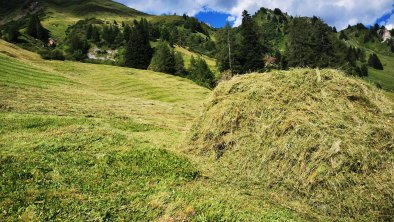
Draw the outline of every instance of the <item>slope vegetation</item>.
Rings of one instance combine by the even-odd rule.
[[[252,194],[271,193],[271,197],[279,202],[310,215],[316,213],[324,220],[365,221],[390,221],[394,215],[394,152],[394,131],[392,103],[384,96],[383,92],[359,79],[352,78],[334,70],[321,70],[295,69],[288,71],[281,71],[262,74],[253,74],[234,78],[226,83],[219,85],[209,100],[203,113],[197,121],[190,135],[189,152],[209,159],[214,163],[219,178],[228,183],[233,183],[250,190]]]
[[[189,124],[200,112],[202,103],[210,92],[188,80],[160,73],[111,66],[43,60],[37,55],[0,40],[0,221],[51,221],[55,220],[68,221],[216,221],[243,220],[268,221],[303,221],[303,217],[289,209],[279,206],[264,198],[252,197],[242,191],[229,185],[220,185],[203,170],[209,165],[189,159],[178,150]]]

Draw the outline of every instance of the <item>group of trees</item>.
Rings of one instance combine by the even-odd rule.
[[[218,33],[218,37],[217,53],[216,55],[218,68],[221,72],[225,71],[229,71],[233,73],[243,73],[261,71],[264,67],[264,56],[267,52],[267,48],[263,44],[263,37],[258,28],[256,23],[247,11],[243,11],[243,15],[242,25],[237,29],[231,29],[228,23],[225,28]]]
[[[154,71],[166,73],[190,78],[191,79],[199,84],[210,88],[214,86],[214,75],[204,60],[200,58],[196,59],[192,58],[190,68],[186,71],[183,58],[181,54],[173,51],[171,44],[164,40],[160,40],[154,51],[149,42],[149,23],[144,19],[139,21],[135,21],[133,26],[125,28],[125,31],[124,35],[128,37],[128,39],[124,56],[124,64],[129,67],[141,69],[149,69]]]
[[[316,17],[311,18],[305,17],[286,17],[280,10],[276,10],[272,13],[265,9],[260,9],[255,18],[251,17],[245,10],[243,17],[242,25],[238,28],[233,29],[228,25],[218,32],[217,39],[218,40],[216,57],[219,70],[222,71],[228,70],[234,73],[240,74],[250,72],[259,71],[265,68],[265,63],[275,63],[273,67],[284,69],[288,67],[333,68],[339,68],[350,74],[362,76],[368,76],[368,70],[365,52],[361,49],[347,46],[342,40],[347,38],[345,32],[341,31],[338,39],[336,29],[329,26],[320,19]],[[282,18],[281,23],[277,23],[278,35],[287,35],[287,41],[284,53],[280,53],[277,48],[275,36],[268,36],[263,34],[267,25],[273,22],[268,20],[273,18],[274,16],[277,22],[279,17]],[[257,25],[255,19],[263,19],[262,25]],[[355,27],[361,30],[366,28],[360,25]],[[374,31],[378,27],[373,27]]]
[[[129,33],[124,34],[129,38],[127,40],[126,49],[124,57],[124,61],[126,66],[140,69],[147,69],[150,64],[153,54],[153,49],[150,44],[149,37],[149,30],[148,23],[146,19],[142,19],[139,21],[134,21],[134,25],[130,29]]]
[[[175,44],[189,49],[191,51],[211,56],[213,56],[216,50],[216,46],[214,41],[210,37],[209,32],[199,23],[197,23],[199,28],[195,28],[196,25],[189,26],[186,22],[183,26],[181,25],[161,23],[154,24],[150,24],[150,38],[154,41],[158,39],[164,40],[170,43],[171,46],[175,45]],[[185,21],[194,20],[192,18],[186,17],[188,19]]]
[[[37,14],[33,14],[35,15],[32,15],[27,26],[27,34],[46,43],[48,41],[49,35],[49,31],[43,27]]]
[[[3,31],[3,37],[6,41],[16,43],[19,41],[19,38],[21,34],[19,30],[20,29],[20,25],[19,22],[17,22],[13,21],[15,22],[11,22],[6,25]]]
[[[19,40],[20,35],[21,37],[20,29],[22,29],[25,25],[26,27],[26,34],[27,34],[36,39],[38,39],[45,43],[47,42],[49,37],[50,37],[50,32],[42,26],[38,14],[34,14],[29,17],[27,21],[27,25],[26,25],[21,21],[13,21],[6,24],[3,30],[3,38],[8,41],[11,42],[17,43]]]
[[[208,88],[212,88],[215,84],[215,80],[214,75],[208,66],[205,60],[200,57],[197,58],[191,57],[189,70],[184,67],[184,61],[181,53],[175,51],[170,47],[168,42],[160,41],[156,48],[156,49],[149,67],[150,70],[186,77],[191,79],[197,83]]]
[[[378,69],[384,69],[376,54],[372,54],[367,61],[365,51],[358,48],[348,46],[341,40],[347,40],[349,31],[341,31],[338,35],[335,28],[330,27],[317,17],[310,18],[304,17],[292,17],[282,13],[279,9],[271,10],[262,8],[253,17],[246,11],[242,12],[242,25],[232,29],[228,23],[223,29],[217,30],[216,41],[212,40],[207,27],[196,19],[185,15],[175,22],[163,22],[149,23],[146,19],[136,20],[130,25],[123,22],[121,26],[115,20],[113,24],[96,19],[89,19],[81,20],[67,30],[67,36],[64,49],[67,59],[80,60],[86,59],[88,51],[91,45],[107,48],[120,49],[121,65],[141,69],[147,69],[187,77],[207,87],[214,87],[214,76],[203,58],[192,58],[190,67],[186,70],[182,55],[173,51],[173,46],[178,45],[198,53],[216,57],[219,71],[242,74],[252,72],[257,72],[272,68],[285,69],[289,67],[332,68],[340,68],[348,73],[363,76],[368,76],[368,66]],[[24,23],[27,34],[46,43],[50,35],[49,31],[42,26],[38,15],[31,15],[28,22]],[[17,42],[20,35],[21,23],[12,22],[3,28],[2,36],[8,41]],[[347,29],[366,34],[365,41],[376,36],[381,27],[377,25],[367,28],[362,23]],[[62,50],[48,50],[41,54],[44,58],[55,59],[65,59]],[[151,41],[159,43],[155,49],[151,46]],[[394,52],[394,44],[392,40],[389,44]]]

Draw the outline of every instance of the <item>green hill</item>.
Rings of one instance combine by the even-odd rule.
[[[181,153],[181,145],[191,122],[198,116],[203,102],[210,93],[207,89],[198,86],[189,80],[165,74],[119,67],[69,62],[43,60],[37,55],[0,40],[0,176],[0,221],[12,221],[18,219],[26,221],[67,220],[123,220],[127,221],[150,220],[164,221],[177,220],[195,221],[242,220],[271,221],[304,221],[304,216],[289,209],[276,204],[266,198],[252,197],[241,189],[236,189],[229,184],[217,184],[216,178],[210,178],[209,166]]]
[[[143,39],[154,49],[160,40],[166,40],[174,51],[182,54],[186,68],[191,67],[191,57],[201,56],[219,80],[221,75],[214,58],[218,50],[220,39],[234,39],[232,51],[242,56],[237,50],[242,35],[240,27],[226,33],[213,29],[192,17],[175,15],[161,16],[149,15],[110,0],[0,0],[0,35],[7,39],[10,30],[14,28],[22,34],[11,44],[0,39],[0,221],[297,221],[391,221],[393,213],[393,160],[394,56],[387,44],[376,40],[365,42],[365,36],[371,33],[366,29],[358,33],[355,26],[345,30],[347,40],[339,40],[340,35],[318,18],[301,17],[302,23],[322,28],[343,62],[326,67],[341,69],[351,61],[346,59],[351,46],[364,50],[368,59],[369,54],[376,53],[383,63],[384,70],[369,69],[369,76],[361,78],[348,75],[334,69],[292,69],[285,71],[274,71],[286,67],[290,25],[296,19],[280,11],[262,8],[252,17],[261,33],[258,37],[264,44],[265,53],[259,61],[268,63],[263,74],[248,74],[231,78],[232,73],[225,73],[230,80],[222,83],[213,91],[199,86],[187,78],[150,71],[122,67],[130,38],[125,38],[126,28],[136,20],[145,19],[139,30],[149,30]],[[30,13],[37,15],[45,28],[57,42],[56,46],[47,46],[47,36],[43,41],[28,35]],[[45,56],[56,51],[68,61],[44,60],[35,51]],[[325,60],[320,48],[316,47],[308,60]],[[351,68],[359,68],[368,62],[357,58]],[[111,59],[102,60],[89,57],[90,53],[107,56]],[[92,37],[94,28],[98,35],[97,41]],[[298,33],[311,33],[307,27]],[[306,41],[320,38],[299,38]],[[222,44],[227,54],[228,44]],[[191,78],[190,72],[182,76]]]
[[[370,36],[371,31],[363,27],[359,27],[360,25],[357,26],[352,26],[344,30],[344,32],[348,38],[346,41],[349,44],[361,48],[365,50],[368,58],[369,55],[373,53],[377,54],[383,64],[384,70],[380,70],[369,68],[369,75],[366,80],[370,81],[391,92],[394,92],[394,53],[391,51],[389,42],[382,42],[382,41],[375,31],[366,43],[366,37]]]

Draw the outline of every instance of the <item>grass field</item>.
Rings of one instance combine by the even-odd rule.
[[[374,83],[381,86],[384,89],[390,92],[394,92],[394,58],[392,53],[383,53],[384,49],[388,50],[386,46],[383,50],[383,44],[374,44],[373,47],[369,44],[366,45],[359,42],[357,39],[353,38],[347,42],[352,45],[357,47],[361,47],[365,49],[367,53],[367,58],[372,53],[376,53],[384,66],[384,70],[377,70],[369,67],[369,76],[365,79],[370,82]],[[377,50],[372,50],[374,48]]]
[[[204,59],[208,65],[211,71],[213,72],[216,77],[219,77],[220,73],[216,65],[216,60],[207,56],[195,53],[188,50],[184,48],[177,46],[175,46],[175,51],[178,52],[182,53],[185,63],[186,68],[188,68],[190,65],[190,60],[193,55],[195,58],[200,57]]]
[[[241,188],[216,179],[216,175],[209,163],[198,157],[183,154],[182,144],[190,124],[199,114],[202,106],[210,91],[196,85],[188,80],[164,74],[111,66],[41,60],[36,54],[25,51],[0,40],[0,221],[42,221],[49,220],[94,221],[140,220],[145,221],[181,221],[185,220],[204,221],[246,220],[265,221],[304,221],[303,212],[295,212],[274,202],[262,194],[254,196]],[[312,214],[306,218],[315,218]]]

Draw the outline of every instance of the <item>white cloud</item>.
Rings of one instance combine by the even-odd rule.
[[[154,14],[173,13],[181,14],[186,13],[190,15],[194,15],[206,8],[221,12],[229,13],[235,20],[235,25],[241,25],[241,15],[243,10],[248,10],[250,14],[254,14],[260,7],[264,7],[272,9],[279,8],[283,11],[295,16],[311,16],[315,15],[320,17],[330,24],[340,29],[345,28],[348,24],[352,25],[359,22],[366,24],[373,24],[375,20],[384,14],[390,12],[393,8],[394,0],[333,0],[329,1],[325,0],[117,0],[135,9]]]
[[[386,26],[385,27],[389,30],[394,29],[394,14],[392,14],[390,18],[385,22],[384,22],[381,24]]]

